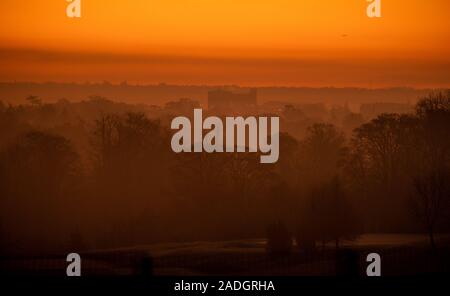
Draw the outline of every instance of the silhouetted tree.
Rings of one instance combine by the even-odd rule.
[[[450,91],[445,92],[432,93],[419,101],[416,106],[416,113],[420,121],[422,130],[419,136],[422,142],[423,156],[427,158],[423,159],[428,167],[435,167],[441,165],[450,166]]]
[[[314,251],[316,247],[316,241],[318,242],[322,240],[323,233],[324,229],[321,229],[318,224],[322,218],[318,216],[314,206],[312,203],[308,203],[305,208],[301,211],[299,216],[295,234],[296,243],[298,248],[309,252]]]
[[[62,244],[61,238],[66,236],[66,231],[63,227],[70,227],[71,212],[78,208],[77,201],[74,197],[74,193],[79,184],[80,169],[78,155],[68,140],[60,136],[38,131],[29,131],[19,137],[15,143],[5,149],[1,156],[0,174],[1,176],[0,187],[2,199],[0,208],[2,213],[3,221],[9,230],[14,228],[14,232],[10,232],[7,239],[15,240],[24,243],[16,246],[16,250],[29,246],[34,246],[37,250],[47,248],[51,250],[58,246],[57,241]],[[43,232],[49,234],[40,236]],[[48,243],[53,240],[52,246]]]
[[[417,165],[417,144],[419,124],[417,118],[412,115],[383,114],[355,129],[350,145],[350,151],[345,162],[345,170],[348,184],[352,187],[353,195],[358,198],[361,210],[364,214],[369,227],[375,231],[382,231],[386,228],[392,229],[396,225],[406,225],[409,218],[408,213],[404,208],[410,191],[411,174]],[[383,212],[383,220],[377,219],[379,212]]]
[[[418,145],[419,151],[416,156],[419,161],[417,172],[413,179],[414,191],[412,200],[414,212],[424,226],[429,235],[431,247],[435,250],[436,246],[434,235],[436,229],[443,218],[447,218],[450,211],[450,100],[450,92],[445,93],[440,92],[436,93],[432,93],[418,102],[416,106],[416,114],[420,120],[419,141]]]
[[[315,233],[306,231],[308,237],[325,242],[334,241],[337,249],[341,239],[352,239],[358,234],[359,230],[357,226],[357,222],[356,215],[339,178],[335,177],[314,190],[311,196],[307,210],[307,215],[312,218],[309,224]],[[301,233],[297,234],[301,237]]]
[[[330,181],[340,170],[341,163],[345,156],[347,149],[345,145],[345,138],[343,134],[336,129],[333,125],[320,123],[321,124],[315,124],[309,127],[306,137],[300,144],[300,150],[298,162],[300,173],[300,181],[304,184],[310,184],[310,188],[315,187],[319,184]]]
[[[370,170],[371,175],[377,179],[380,183],[385,184],[387,192],[390,192],[400,172],[403,157],[406,149],[412,148],[411,142],[408,142],[409,138],[416,130],[416,122],[414,118],[408,115],[388,114],[383,114],[374,119],[370,122],[363,125],[355,130],[355,134],[352,140],[354,151],[358,151],[363,159],[364,169]]]
[[[26,99],[31,105],[36,106],[40,106],[42,104],[42,100],[37,96],[31,95],[26,98]]]
[[[169,187],[169,172],[171,157],[169,134],[166,128],[162,127],[158,120],[150,120],[142,113],[129,112],[124,114],[107,114],[96,120],[91,139],[94,161],[94,178],[96,182],[93,185],[96,192],[98,202],[108,202],[111,206],[102,214],[109,223],[110,230],[116,232],[122,244],[132,244],[151,240],[156,227],[150,221],[168,201],[167,199],[159,198],[160,195],[167,195]]]
[[[437,170],[429,172],[426,172],[415,178],[414,185],[415,192],[413,196],[413,206],[414,212],[428,232],[431,248],[436,249],[434,234],[436,230],[437,225],[445,213],[448,209],[450,194],[450,176],[448,170],[442,168]]]

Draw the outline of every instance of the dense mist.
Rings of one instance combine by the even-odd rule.
[[[269,237],[287,231],[295,236],[298,244],[306,247],[319,243],[333,242],[337,247],[342,239],[352,239],[363,233],[383,232],[427,233],[433,246],[435,233],[449,231],[450,179],[450,96],[448,92],[437,92],[418,98],[416,104],[369,103],[361,102],[359,110],[352,110],[343,100],[333,104],[317,102],[311,103],[259,102],[254,111],[233,110],[236,114],[249,115],[272,114],[280,117],[280,158],[276,164],[260,164],[258,153],[173,153],[169,145],[173,131],[169,128],[171,119],[178,115],[192,116],[192,110],[205,103],[194,99],[176,99],[160,105],[136,104],[116,102],[97,95],[77,101],[61,99],[49,104],[36,95],[26,96],[21,104],[0,103],[0,232],[1,254],[47,254],[73,249],[86,250],[135,246],[160,242],[239,239]],[[217,110],[205,110],[206,115],[215,115]]]

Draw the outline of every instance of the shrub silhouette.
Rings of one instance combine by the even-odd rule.
[[[271,255],[285,255],[290,253],[292,249],[292,236],[284,223],[280,221],[278,221],[267,226],[267,252]]]
[[[318,239],[318,234],[316,229],[312,227],[311,223],[312,221],[311,220],[308,224],[308,217],[302,219],[302,220],[297,227],[295,235],[296,244],[299,249],[304,251],[311,252],[315,250],[316,246],[316,242]]]
[[[340,240],[345,239],[354,239],[358,234],[359,229],[356,227],[358,222],[352,206],[347,196],[339,178],[335,177],[330,181],[324,183],[313,191],[310,197],[307,205],[302,211],[300,216],[296,234],[296,241],[299,248],[310,251],[315,249],[315,242],[322,242],[323,245],[328,242],[334,242],[338,249]]]

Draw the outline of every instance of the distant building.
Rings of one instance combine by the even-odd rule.
[[[179,115],[192,116],[195,108],[199,108],[201,107],[199,102],[198,101],[187,98],[182,98],[177,101],[171,101],[166,103],[165,106],[165,110],[166,112],[174,114],[178,116]]]
[[[217,90],[213,90],[208,92],[208,108],[209,112],[219,114],[241,114],[256,113],[257,109],[257,89],[250,89],[246,91],[242,90],[227,90],[219,89]]]

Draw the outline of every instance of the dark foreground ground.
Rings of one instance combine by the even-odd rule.
[[[295,248],[290,255],[270,256],[266,253],[265,241],[260,239],[216,242],[171,243],[110,250],[98,250],[80,253],[82,262],[82,276],[149,275],[211,275],[234,276],[241,275],[264,276],[282,276],[353,275],[365,275],[367,265],[366,258],[368,254],[374,252],[380,254],[382,275],[410,275],[445,274],[450,273],[450,235],[440,235],[437,240],[438,251],[431,251],[426,235],[395,234],[366,234],[353,241],[344,241],[337,252],[334,245],[319,246],[315,252],[306,252]],[[5,275],[50,276],[65,276],[67,267],[66,254],[60,254],[55,256],[37,257],[2,257],[0,263],[1,273]]]

